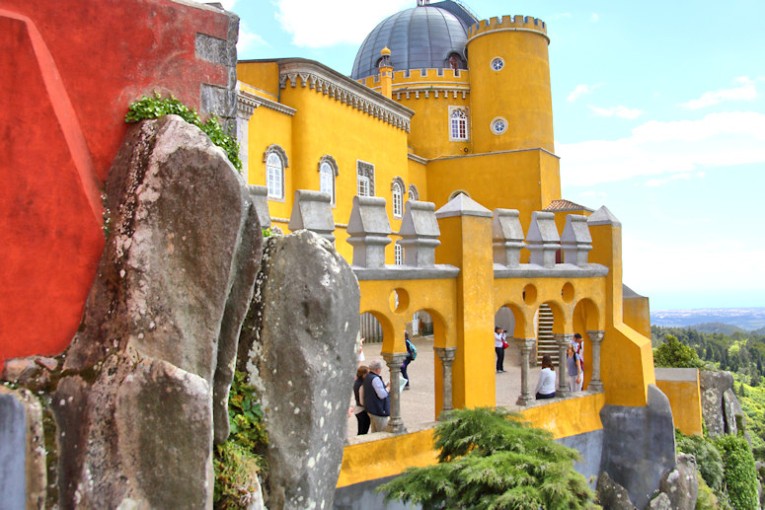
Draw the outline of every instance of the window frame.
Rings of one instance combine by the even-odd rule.
[[[393,218],[402,218],[404,210],[404,195],[406,188],[402,178],[397,177],[392,181],[391,190],[392,201],[391,199]]]
[[[460,106],[449,106],[448,114],[449,112],[449,141],[468,141],[470,136],[468,107]]]
[[[374,164],[361,160],[357,160],[356,164],[357,186],[357,195],[370,197],[375,196],[375,189],[374,178],[375,168]],[[364,193],[362,190],[362,185],[366,188]]]
[[[331,199],[331,204],[334,208],[336,204],[336,191],[337,193],[336,179],[339,174],[337,163],[333,157],[329,155],[325,155],[318,161],[319,185],[319,191],[324,192],[323,187],[324,177],[328,174],[331,179],[331,191],[329,192]]]
[[[265,167],[265,176],[266,186],[268,191],[267,195],[268,199],[283,201],[286,195],[286,179],[285,170],[288,166],[288,159],[283,148],[274,144],[268,147],[264,153],[263,160]],[[279,165],[278,168],[274,165],[270,164],[269,159],[271,162],[278,161]],[[274,183],[272,177],[278,179],[278,183]]]

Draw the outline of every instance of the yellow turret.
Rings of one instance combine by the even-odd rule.
[[[381,57],[380,62],[378,67],[379,71],[381,90],[380,89],[381,94],[388,98],[392,98],[393,67],[391,61],[391,51],[387,46],[380,51]]]

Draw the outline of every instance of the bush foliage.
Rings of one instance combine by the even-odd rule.
[[[241,173],[242,163],[239,156],[239,144],[235,138],[226,133],[218,120],[213,116],[203,122],[197,112],[187,106],[173,96],[164,98],[157,92],[151,97],[145,96],[131,104],[125,118],[126,123],[133,123],[148,119],[153,119],[172,114],[179,116],[187,122],[200,128],[210,139],[216,145],[223,149],[232,165]]]
[[[715,442],[722,455],[725,473],[725,481],[730,502],[735,510],[746,510],[759,508],[758,491],[758,482],[754,459],[748,443],[742,435],[725,435],[716,438]]]
[[[578,453],[553,441],[548,432],[530,427],[505,410],[477,409],[452,411],[435,428],[435,445],[439,452],[438,465],[421,468],[413,468],[379,488],[387,500],[397,500],[420,505],[426,510],[463,508],[480,509],[534,509],[561,510],[598,508],[594,502],[594,495],[583,476],[574,470],[574,461],[578,459]]]
[[[665,342],[654,350],[654,362],[656,367],[685,368],[702,368],[706,365],[699,357],[696,351],[691,347],[682,343],[674,335],[667,335]]]

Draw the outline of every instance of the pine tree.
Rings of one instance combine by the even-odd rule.
[[[424,510],[449,509],[499,509],[559,510],[599,508],[594,504],[594,495],[583,476],[575,471],[573,462],[579,458],[576,451],[554,442],[549,432],[532,428],[505,410],[480,409],[452,411],[435,429],[436,448],[440,450],[437,465],[421,468],[411,468],[403,474],[379,488],[387,500],[400,500],[407,503],[420,504]]]

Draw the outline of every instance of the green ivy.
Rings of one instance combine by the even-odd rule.
[[[728,497],[734,509],[739,510],[747,510],[759,508],[758,493],[758,483],[754,459],[748,443],[742,435],[724,435],[716,438],[715,443],[722,455],[724,466]]]
[[[180,116],[187,122],[200,128],[210,139],[213,143],[223,149],[232,165],[241,173],[242,165],[239,155],[239,144],[235,138],[226,133],[217,118],[213,116],[203,123],[198,113],[172,96],[164,98],[156,91],[152,97],[145,96],[131,104],[125,117],[126,123],[133,123],[148,119],[154,119],[171,114]]]
[[[229,439],[221,445],[216,446],[214,462],[215,478],[214,503],[216,509],[227,509],[248,508],[247,496],[252,493],[253,478],[265,470],[263,454],[268,443],[268,438],[263,419],[263,412],[255,396],[253,387],[246,383],[246,373],[236,370],[230,391],[228,408],[230,428]]]

